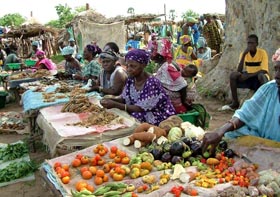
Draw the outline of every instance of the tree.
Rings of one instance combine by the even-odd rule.
[[[128,14],[133,15],[136,13],[133,11],[135,11],[134,8],[130,7],[129,7],[127,11]]]
[[[14,13],[12,14],[8,14],[4,15],[1,19],[0,17],[0,25],[3,26],[19,26],[26,21],[26,19],[18,13]]]
[[[229,88],[230,72],[236,71],[240,53],[246,49],[247,45],[247,37],[251,34],[256,34],[259,39],[258,47],[265,49],[268,53],[269,67],[271,78],[274,76],[273,69],[273,65],[271,61],[271,58],[274,53],[279,47],[280,40],[279,31],[279,22],[280,14],[279,10],[280,4],[280,0],[261,1],[255,2],[257,1],[231,0],[226,0],[226,16],[225,21],[226,25],[225,32],[225,39],[224,41],[222,55],[216,66],[212,67],[209,63],[211,62],[205,62],[201,68],[201,69],[205,68],[208,70],[204,72],[204,77],[199,80],[198,86],[203,90],[209,94],[220,99],[227,100],[231,98],[231,93]],[[260,20],[261,18],[261,23],[255,23]],[[241,93],[245,91],[239,90]]]
[[[182,19],[187,19],[188,17],[192,17],[196,18],[200,17],[198,16],[200,15],[192,10],[187,10],[186,12],[182,14]]]
[[[80,7],[76,7],[74,13],[74,15],[76,15],[81,12],[86,11],[86,6],[78,6]]]
[[[60,4],[56,6],[55,7],[56,11],[58,15],[59,19],[58,19],[60,27],[62,28],[63,27],[73,19],[74,15],[72,12],[72,8],[71,8],[67,5],[64,6]]]

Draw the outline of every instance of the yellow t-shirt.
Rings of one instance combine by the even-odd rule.
[[[267,73],[269,72],[268,69],[268,58],[267,54],[265,50],[260,48],[257,48],[257,51],[254,57],[251,56],[250,52],[245,55],[244,64],[243,66],[245,71],[246,70],[249,73],[255,73],[261,70],[267,71]],[[241,53],[240,56],[239,60],[240,62],[243,53]]]

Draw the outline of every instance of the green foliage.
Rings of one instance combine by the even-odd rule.
[[[68,6],[64,6],[60,4],[56,6],[55,7],[56,11],[59,19],[57,20],[53,20],[49,21],[46,25],[48,25],[52,27],[59,28],[63,28],[65,27],[67,23],[71,22],[75,15],[76,15],[81,12],[86,11],[86,6],[80,6],[75,8],[75,10],[71,10],[73,9]]]
[[[134,15],[135,13],[135,11],[133,7],[129,7],[127,11],[128,14]]]
[[[59,55],[55,55],[51,56],[51,60],[55,63],[56,63],[56,64],[61,62],[65,59],[64,58],[60,53]]]
[[[76,7],[75,10],[74,14],[76,15],[77,14],[81,12],[86,11],[86,6],[78,6],[80,7]]]
[[[151,61],[145,68],[144,70],[150,74],[152,74],[156,72],[158,68],[156,63],[153,61]]]
[[[3,26],[19,26],[27,20],[23,17],[23,16],[18,13],[14,13],[10,14],[7,14],[0,18],[0,25]]]
[[[199,14],[195,12],[194,11],[189,9],[189,10],[186,11],[186,12],[182,14],[182,18],[185,19],[189,18],[187,17],[191,17],[198,18],[199,16]]]
[[[52,20],[47,23],[45,24],[48,26],[49,26],[57,28],[61,28],[59,21],[60,20]]]

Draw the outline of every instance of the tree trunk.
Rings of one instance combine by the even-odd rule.
[[[259,47],[265,49],[268,54],[270,75],[272,79],[274,78],[273,65],[271,61],[271,58],[274,53],[280,46],[280,0],[252,0],[248,1],[240,0],[226,0],[226,16],[225,39],[223,47],[223,53],[217,65],[211,70],[206,73],[204,77],[199,79],[198,82],[199,89],[201,93],[217,97],[220,99],[228,99],[231,95],[229,88],[229,76],[231,72],[237,69],[240,53],[246,49],[247,45],[247,37],[251,34],[256,34],[259,39]],[[205,67],[210,63],[206,63]]]

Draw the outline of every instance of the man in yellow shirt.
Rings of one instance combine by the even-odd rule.
[[[230,85],[232,96],[232,104],[222,107],[225,109],[236,109],[239,107],[239,103],[237,93],[237,88],[247,88],[256,91],[258,88],[269,80],[268,69],[268,59],[267,52],[263,49],[257,48],[258,44],[258,38],[255,34],[250,34],[247,39],[247,47],[244,52],[240,54],[240,59],[237,71],[232,72],[230,76]]]

